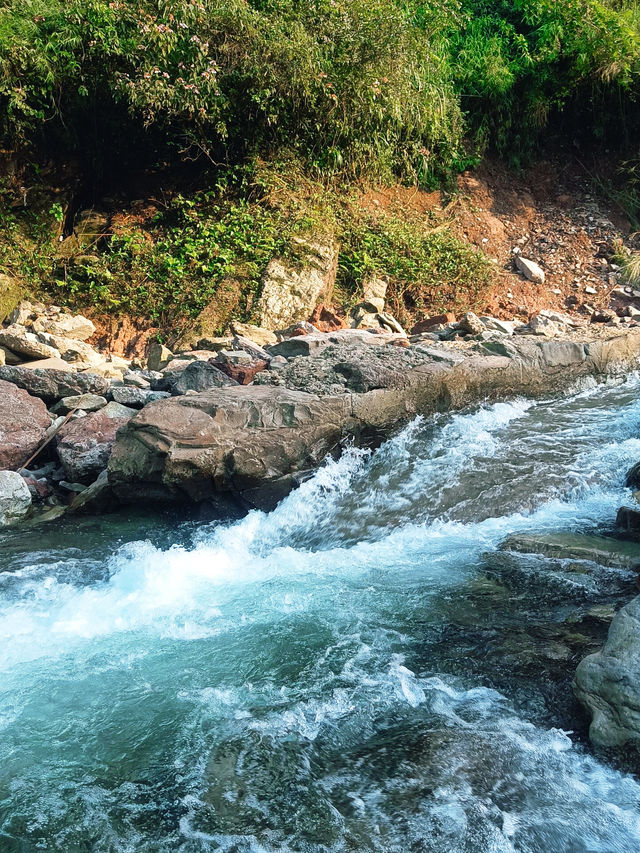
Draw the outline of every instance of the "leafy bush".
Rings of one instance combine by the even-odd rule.
[[[190,158],[200,153],[215,161],[238,162],[250,155],[270,156],[284,144],[294,149],[312,171],[326,173],[398,175],[427,184],[473,161],[474,151],[464,144],[465,131],[471,134],[477,150],[488,143],[515,152],[528,149],[550,117],[565,107],[597,119],[597,128],[629,116],[638,88],[640,47],[638,3],[616,0],[352,0],[57,0],[5,0],[0,9],[0,139],[6,151],[28,143],[60,160],[72,154],[82,161],[86,179],[120,174],[123,166],[149,165],[178,152]]]

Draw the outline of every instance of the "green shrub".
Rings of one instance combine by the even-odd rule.
[[[490,143],[516,154],[527,150],[550,118],[570,105],[573,115],[589,115],[597,131],[614,122],[635,117],[640,53],[638,4],[608,0],[269,0],[5,0],[0,8],[0,136],[3,149],[29,144],[61,161],[72,155],[81,161],[86,180],[98,185],[130,166],[151,165],[172,156],[202,156],[232,164],[258,153],[269,158],[284,145],[295,150],[314,173],[394,175],[428,184],[474,161],[475,151],[463,142],[466,131],[477,150]]]

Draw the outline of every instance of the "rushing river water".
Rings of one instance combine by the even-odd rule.
[[[605,632],[598,614],[634,591],[629,573],[596,567],[578,574],[558,561],[498,551],[502,539],[516,531],[607,530],[627,495],[622,485],[626,466],[640,458],[640,384],[635,379],[622,385],[594,388],[554,401],[501,403],[436,421],[417,421],[373,453],[352,450],[326,466],[272,512],[229,523],[177,522],[143,516],[72,521],[0,533],[0,851],[191,853],[198,851],[388,851],[392,853],[634,853],[640,849],[640,783],[591,753],[569,686],[576,663],[590,650],[589,627]]]

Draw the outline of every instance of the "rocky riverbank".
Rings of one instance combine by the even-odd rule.
[[[345,440],[373,444],[414,415],[455,410],[482,400],[518,394],[544,395],[585,377],[597,377],[633,368],[640,353],[640,330],[632,319],[623,330],[619,323],[595,324],[551,311],[541,312],[525,324],[466,314],[463,318],[437,317],[406,334],[383,310],[383,299],[372,294],[372,305],[356,308],[354,328],[319,329],[342,325],[328,309],[320,308],[312,315],[318,326],[304,321],[278,332],[236,324],[225,338],[203,338],[175,354],[159,343],[151,342],[144,359],[127,360],[97,351],[87,342],[92,333],[91,321],[56,309],[24,302],[10,314],[0,334],[0,344],[6,364],[0,367],[0,389],[4,402],[0,416],[0,458],[5,469],[0,514],[6,524],[33,512],[34,506],[48,510],[46,517],[65,511],[97,510],[132,501],[208,501],[233,511],[272,507],[329,454],[338,454]]]

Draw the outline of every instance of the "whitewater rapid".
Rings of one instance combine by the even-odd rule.
[[[497,403],[465,414],[415,422],[374,452],[352,448],[324,467],[269,514],[255,512],[233,523],[165,524],[161,535],[140,516],[138,530],[105,529],[63,527],[51,543],[44,528],[28,549],[17,531],[0,534],[0,851],[98,851],[379,851],[575,853],[629,853],[640,848],[640,784],[590,754],[571,733],[543,722],[540,710],[491,687],[491,670],[448,658],[442,636],[465,625],[468,593],[502,570],[495,551],[505,537],[519,531],[597,531],[612,526],[617,507],[627,499],[623,472],[640,457],[640,382],[590,386],[559,400]],[[573,576],[541,560],[527,576],[537,605],[595,603],[611,585],[628,583],[624,573],[595,568],[589,576]],[[488,621],[500,628],[501,606],[494,606]]]

